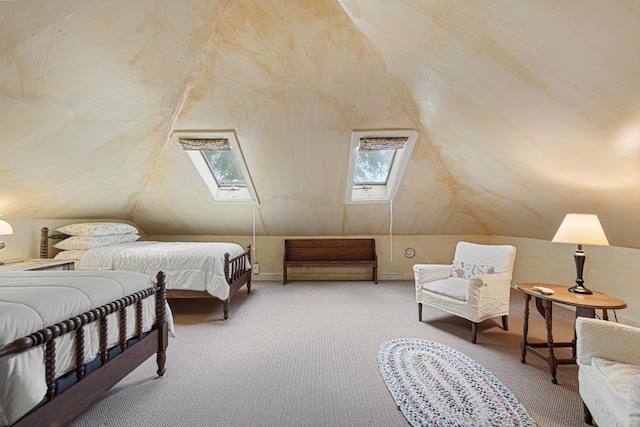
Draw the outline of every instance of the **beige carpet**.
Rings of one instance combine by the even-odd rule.
[[[578,394],[577,367],[572,365],[558,367],[558,384],[553,386],[547,363],[530,354],[525,365],[520,362],[520,343],[522,331],[523,296],[513,289],[508,333],[499,328],[499,319],[484,322],[479,328],[478,345],[470,344],[471,323],[425,306],[423,322],[418,322],[413,283],[409,281],[386,281],[375,285],[371,282],[294,282],[284,286],[277,282],[255,282],[251,296],[243,289],[232,299],[229,320],[223,322],[221,304],[216,301],[172,301],[177,337],[170,339],[165,378],[155,379],[155,361],[150,359],[73,422],[72,426],[406,426],[407,422],[397,408],[378,371],[377,354],[381,343],[398,338],[415,338],[440,342],[466,354],[488,369],[513,392],[539,426],[583,426],[582,404]],[[556,339],[571,340],[574,313],[556,305],[554,311],[554,333]],[[542,342],[546,336],[543,319],[532,306],[529,336]]]

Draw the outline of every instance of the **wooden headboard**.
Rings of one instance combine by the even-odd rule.
[[[40,258],[45,259],[49,258],[49,240],[61,240],[65,239],[70,236],[62,233],[54,234],[49,235],[49,228],[44,226],[41,230],[40,245]]]

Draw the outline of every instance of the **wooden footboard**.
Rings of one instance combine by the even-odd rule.
[[[166,350],[168,342],[168,329],[166,308],[165,277],[164,272],[158,272],[156,286],[135,293],[38,331],[4,346],[0,348],[0,357],[5,357],[27,351],[38,346],[44,346],[47,393],[45,402],[16,422],[13,426],[49,425],[54,426],[66,424],[97,400],[103,394],[156,352],[157,358],[157,375],[162,376],[165,372]],[[77,382],[58,394],[56,388],[55,368],[56,364],[56,337],[71,333],[75,334],[76,363],[75,374]],[[100,332],[100,344],[99,355],[101,365],[90,373],[85,375],[84,352],[84,327],[96,321]],[[119,345],[122,352],[110,360],[107,345],[108,322],[106,316],[116,312],[120,313],[118,326],[120,339]],[[142,300],[156,294],[156,321],[150,332],[143,334],[142,327]],[[136,343],[128,345],[126,336],[127,320],[125,309],[131,305],[136,305]]]
[[[231,258],[229,253],[225,253],[224,260],[224,272],[226,280],[229,286],[229,295],[227,299],[223,301],[223,316],[225,320],[229,318],[229,304],[233,295],[243,286],[246,284],[247,288],[247,293],[251,294],[251,245],[247,245],[247,250],[240,254]],[[205,291],[177,290],[167,290],[167,298],[171,299],[192,298],[215,298]]]

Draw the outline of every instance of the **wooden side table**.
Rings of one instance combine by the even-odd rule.
[[[24,259],[5,260],[0,266],[0,271],[32,271],[55,270],[74,270],[74,260],[37,259]]]
[[[552,312],[553,302],[576,307],[576,317],[580,316],[594,318],[596,309],[603,309],[603,319],[608,320],[607,310],[627,308],[627,304],[621,300],[601,293],[583,294],[569,292],[567,286],[537,283],[520,283],[515,288],[524,293],[525,305],[523,331],[523,338],[521,344],[522,363],[526,363],[526,352],[529,351],[548,362],[552,376],[552,383],[557,384],[556,373],[558,364],[576,364],[576,340],[574,328],[574,339],[570,342],[554,342],[552,332]],[[535,298],[536,308],[545,320],[547,332],[547,343],[531,343],[527,341],[528,336],[529,304],[531,297]],[[557,358],[554,353],[555,347],[572,347],[572,358]],[[555,293],[545,295],[532,288],[538,286],[551,289]],[[547,347],[548,355],[536,349]]]

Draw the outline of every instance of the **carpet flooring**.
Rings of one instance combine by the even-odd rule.
[[[469,343],[471,327],[468,321],[425,306],[422,323],[418,321],[413,281],[353,282],[293,282],[284,286],[280,283],[255,281],[249,296],[244,288],[231,300],[229,320],[222,320],[222,303],[212,300],[186,300],[170,302],[174,315],[176,335],[169,343],[166,376],[157,380],[155,376],[155,359],[148,360],[70,424],[75,427],[86,426],[407,426],[407,421],[397,408],[378,370],[377,356],[381,343],[400,338],[414,338],[438,342],[466,354],[492,373],[516,396],[539,426],[584,426],[577,382],[577,366],[567,365],[558,367],[558,385],[552,384],[547,362],[528,354],[526,365],[520,362],[520,346],[524,300],[520,291],[512,290],[509,331],[501,330],[500,319],[488,320],[480,325],[477,345]],[[554,305],[554,339],[570,340],[573,334],[573,311]],[[543,320],[532,306],[529,339],[544,341],[546,334]]]

